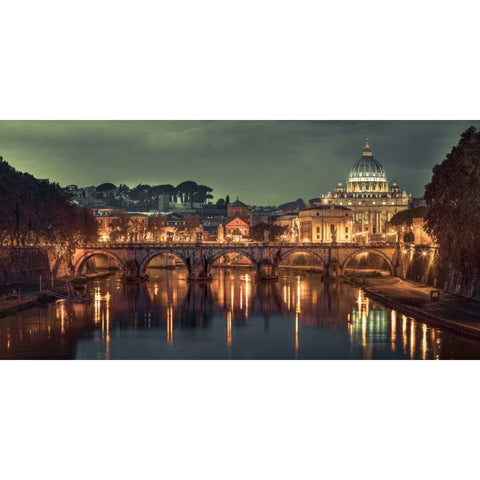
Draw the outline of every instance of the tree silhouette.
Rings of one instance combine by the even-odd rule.
[[[28,174],[17,171],[0,157],[0,245],[5,246],[16,246],[60,244],[69,249],[86,242],[96,241],[98,237],[98,228],[94,216],[87,210],[72,204],[70,194],[57,184],[39,180]]]
[[[128,214],[125,210],[119,210],[111,222],[111,229],[113,233],[114,240],[122,240],[126,241],[131,227],[131,220]]]
[[[429,208],[426,217],[426,229],[436,240],[440,247],[440,258],[443,265],[451,267],[465,275],[467,279],[478,273],[480,268],[480,243],[477,238],[480,231],[480,132],[476,132],[475,127],[471,127],[462,134],[459,142],[446,157],[442,163],[434,167],[431,182],[426,186],[425,197]]]
[[[116,188],[116,186],[114,184],[110,183],[104,183],[96,187],[96,191],[99,192],[106,192],[117,189]]]
[[[264,233],[265,231],[269,232],[269,241],[277,241],[280,236],[284,234],[288,230],[288,226],[282,226],[271,224],[267,224],[263,222],[255,225],[250,229],[250,238],[256,241],[264,241]]]
[[[148,230],[152,235],[154,239],[158,241],[163,230],[166,224],[166,217],[162,215],[153,215],[148,218]]]

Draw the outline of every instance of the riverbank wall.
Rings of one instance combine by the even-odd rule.
[[[436,265],[436,261],[432,262],[430,258],[421,256],[417,258],[410,264],[406,274],[406,279],[440,289],[450,293],[480,301],[480,277],[467,279],[459,272],[442,268]]]
[[[39,281],[41,275],[45,282],[51,275],[49,256],[47,250],[39,248],[2,248],[0,251],[0,284],[11,284],[34,283]]]
[[[68,275],[69,271],[68,265],[62,255],[59,255],[55,248],[43,247],[15,247],[5,248],[0,248],[0,286],[10,285],[39,284],[41,278],[44,285],[50,282],[52,277],[56,278],[61,276]]]

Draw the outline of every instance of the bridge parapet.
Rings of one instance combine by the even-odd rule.
[[[86,245],[82,248],[150,248],[154,247],[163,248],[181,247],[188,248],[232,248],[259,247],[279,247],[290,248],[295,247],[320,248],[328,248],[330,247],[342,249],[355,247],[361,248],[396,247],[397,243],[387,242],[370,243],[366,245],[356,243],[332,243],[298,242],[294,243],[284,242],[225,242],[221,243],[217,242],[209,242],[205,241],[201,243],[185,242],[105,242],[99,242]]]

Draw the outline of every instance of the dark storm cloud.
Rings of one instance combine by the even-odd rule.
[[[384,166],[390,181],[397,181],[401,187],[417,196],[422,196],[424,185],[430,180],[432,167],[443,160],[445,156],[458,141],[460,135],[470,124],[480,128],[480,121],[310,121],[306,122],[288,121],[181,121],[110,121],[100,122],[34,121],[18,122],[2,121],[0,125],[0,155],[17,169],[29,172],[39,178],[47,178],[60,184],[95,185],[108,181],[133,186],[139,183],[157,184],[166,183],[176,184],[187,179],[212,186],[216,198],[237,195],[250,204],[277,204],[298,198],[310,199],[330,190],[339,182],[345,182],[352,164],[360,158],[365,139],[369,139],[375,156]]]

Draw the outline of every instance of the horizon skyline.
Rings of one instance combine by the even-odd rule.
[[[480,121],[206,121],[0,121],[0,156],[16,169],[61,185],[97,186],[103,183],[125,184],[132,188],[140,183],[149,185],[168,184],[176,185],[188,179],[213,188],[213,203],[227,195],[232,199],[238,197],[253,205],[278,205],[301,198],[307,202],[333,190],[339,182],[345,185],[351,168],[360,157],[366,140],[370,142],[374,156],[385,168],[389,184],[396,182],[400,188],[416,198],[423,197],[424,187],[430,180],[433,167],[442,162],[468,126],[480,127]]]

